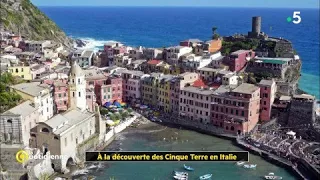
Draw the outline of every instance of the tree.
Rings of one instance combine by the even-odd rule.
[[[126,111],[125,111],[121,114],[123,119],[127,118],[129,115],[130,114]]]
[[[115,115],[113,114],[112,114],[109,116],[112,121],[116,121],[117,120]]]
[[[100,113],[102,115],[104,115],[108,114],[109,111],[107,109],[103,108],[101,108]]]
[[[118,113],[115,114],[115,119],[118,120],[122,119],[121,118],[121,115]]]
[[[133,112],[132,108],[130,108],[127,110],[129,113]]]
[[[212,39],[214,40],[219,38],[220,36],[220,35],[216,33],[216,32],[218,28],[216,27],[212,27],[212,34],[213,32]]]

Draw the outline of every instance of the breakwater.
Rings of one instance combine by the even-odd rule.
[[[258,155],[262,157],[266,160],[278,166],[283,167],[292,172],[300,179],[306,180],[307,179],[318,179],[319,177],[315,172],[309,172],[310,165],[308,163],[304,163],[298,167],[293,164],[289,161],[282,158],[274,155],[268,152],[266,152],[258,148],[252,146],[241,140],[242,138],[241,136],[237,136],[224,133],[222,129],[217,128],[213,126],[209,126],[196,121],[189,121],[179,118],[175,118],[167,116],[161,116],[157,122],[167,125],[177,127],[182,127],[187,129],[196,131],[202,133],[226,139],[231,140],[239,147],[247,150],[254,154]]]

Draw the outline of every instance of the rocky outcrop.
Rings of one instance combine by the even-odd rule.
[[[53,40],[61,43],[67,47],[73,47],[72,40],[66,36],[64,32],[52,21],[43,13],[35,6],[28,0],[1,0],[0,9],[0,23],[4,29],[14,32],[16,34],[20,34],[28,39],[33,40]]]

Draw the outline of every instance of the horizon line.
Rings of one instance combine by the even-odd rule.
[[[38,7],[95,7],[99,8],[108,7],[120,7],[135,8],[140,7],[159,8],[249,8],[272,9],[319,9],[319,7],[269,7],[255,6],[257,7],[249,6],[147,6],[149,5],[143,6],[144,5],[138,6],[131,6],[113,5],[101,5],[103,6],[95,5],[41,5],[39,6],[35,5]]]

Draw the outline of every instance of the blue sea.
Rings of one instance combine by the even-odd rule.
[[[270,36],[282,37],[290,40],[299,54],[303,61],[302,73],[302,77],[300,81],[300,87],[307,92],[320,98],[319,84],[320,80],[319,75],[319,9],[296,9],[240,8],[172,7],[39,7],[43,12],[56,22],[58,26],[66,32],[71,37],[84,39],[90,41],[89,47],[94,48],[101,48],[105,41],[113,40],[120,41],[128,45],[135,46],[158,47],[165,47],[178,44],[181,40],[192,38],[198,38],[204,40],[210,39],[212,26],[217,26],[219,34],[225,36],[237,33],[245,34],[251,30],[251,16],[262,16],[262,30]],[[302,20],[300,24],[287,23],[286,18],[293,15],[293,11],[300,11]]]

